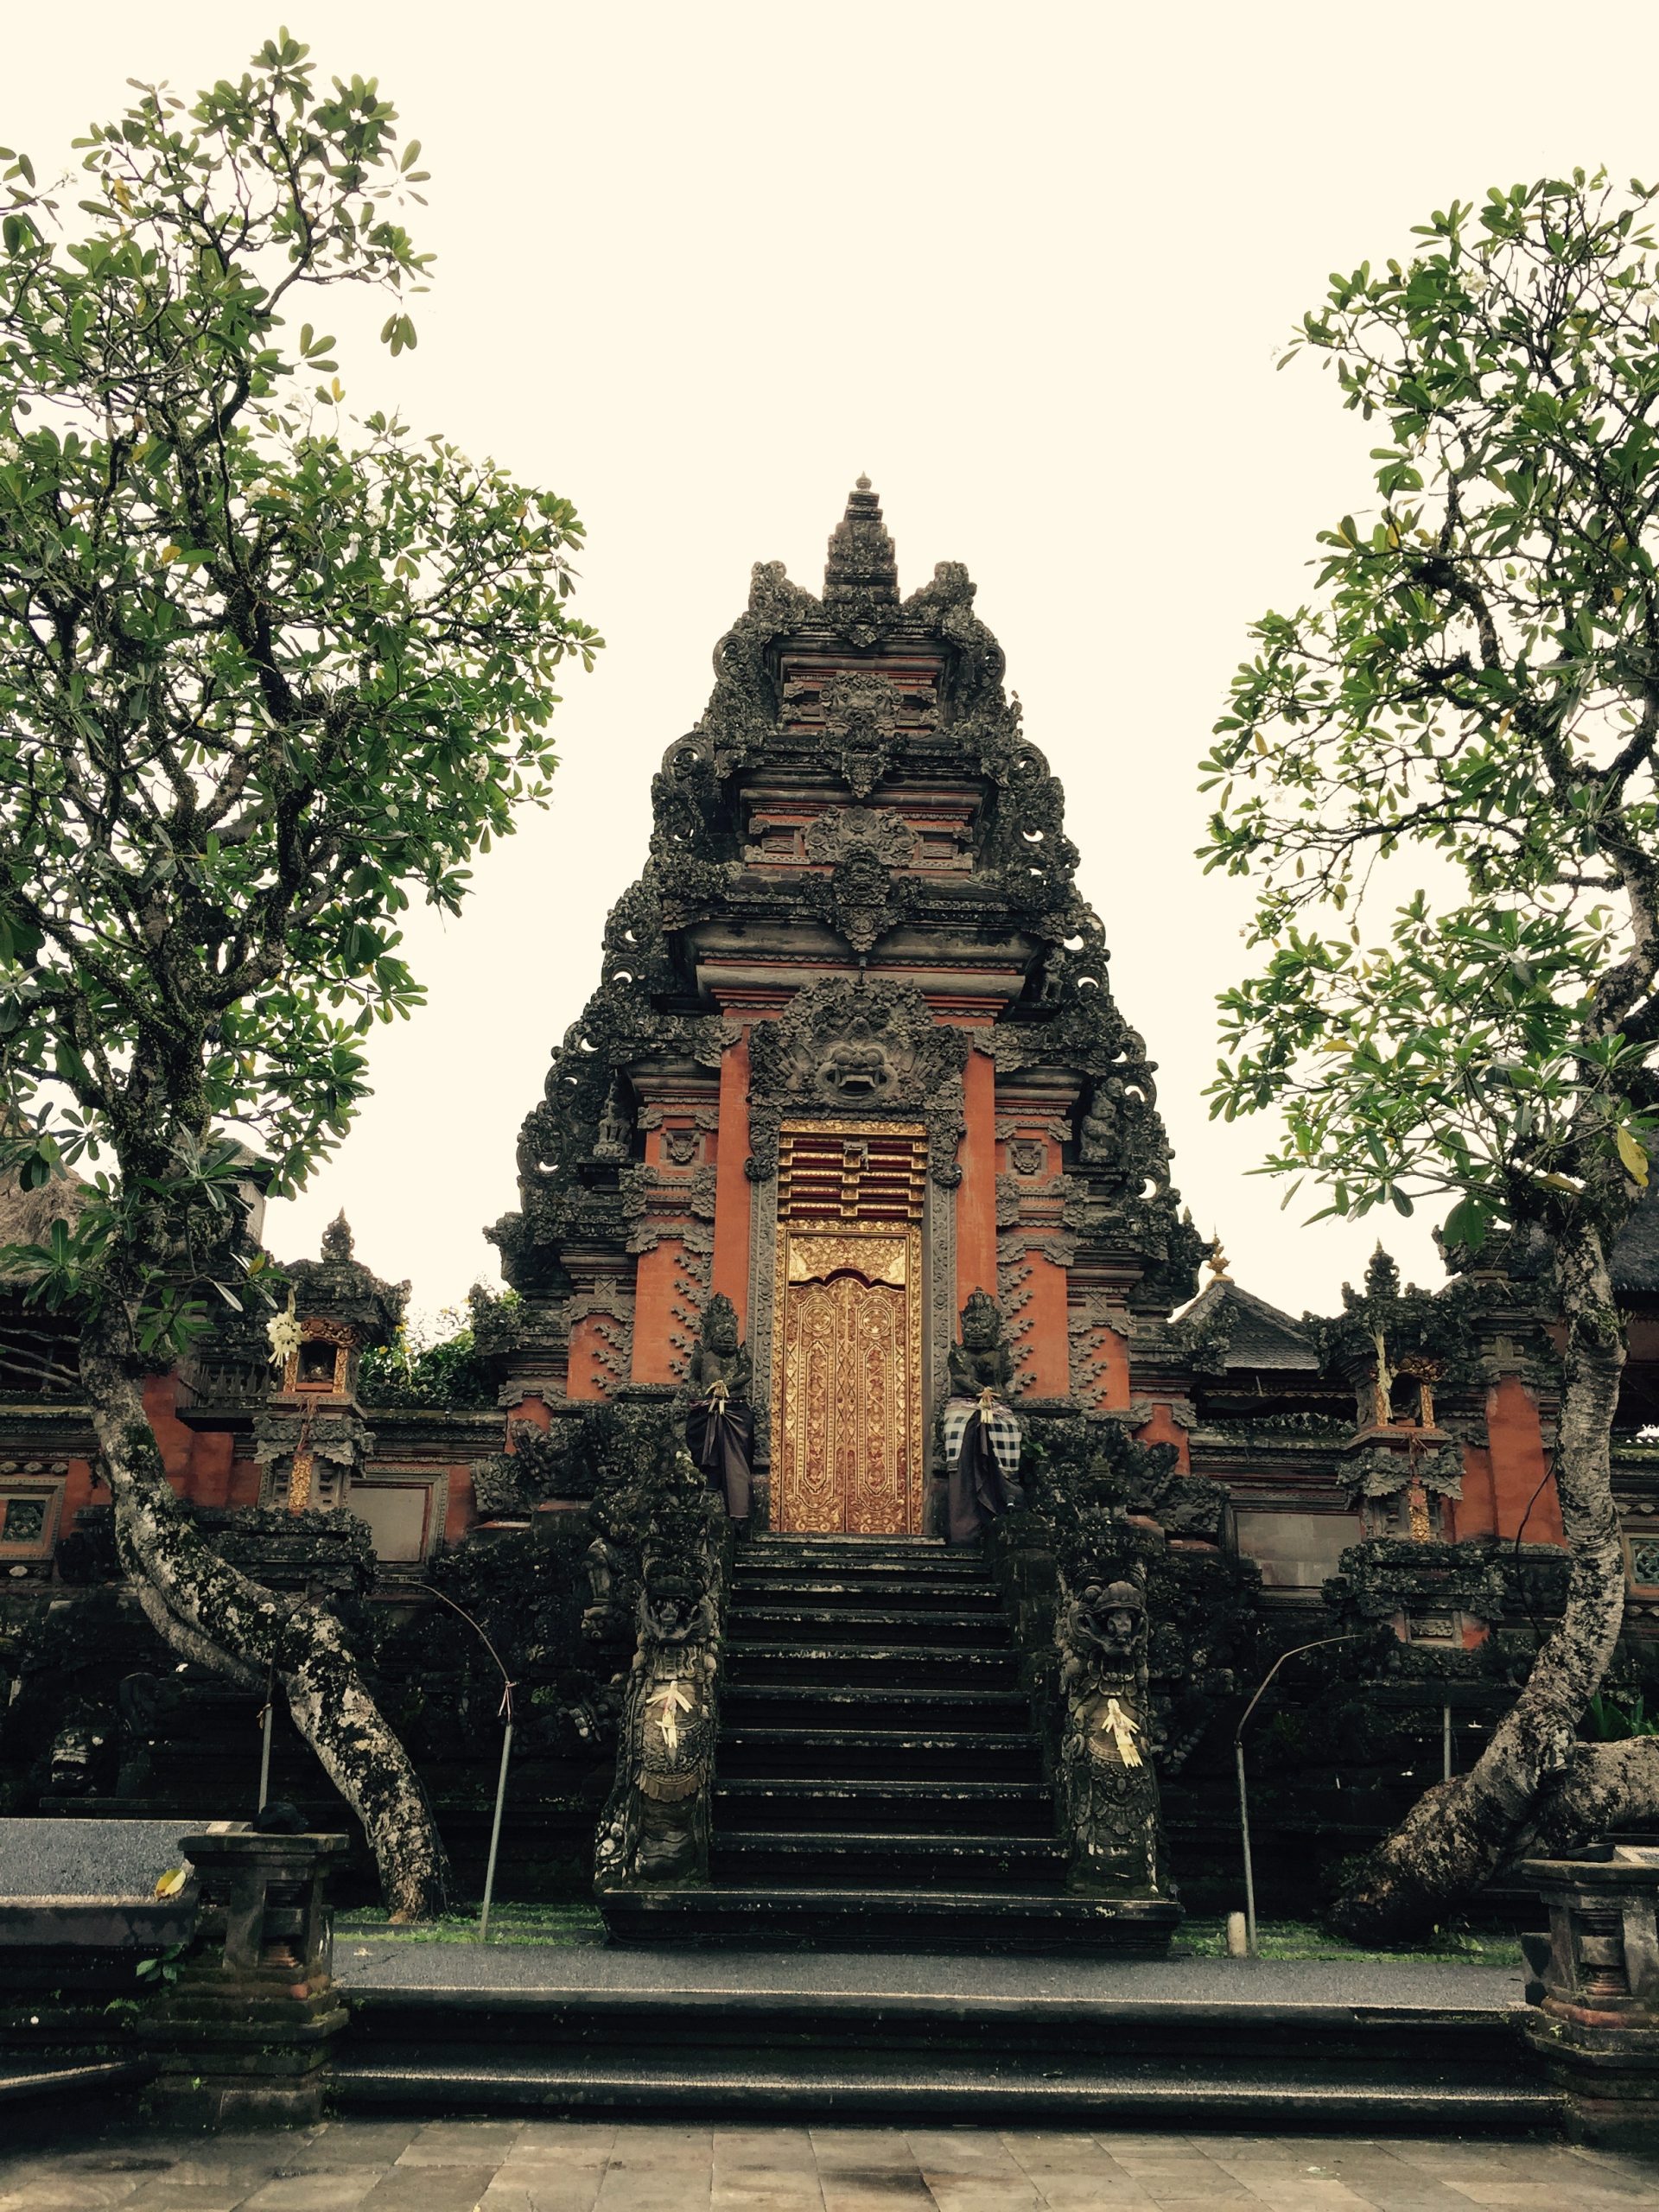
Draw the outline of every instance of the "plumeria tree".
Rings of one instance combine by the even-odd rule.
[[[79,1313],[82,1381],[113,1497],[120,1553],[152,1622],[177,1651],[247,1681],[280,1681],[298,1725],[368,1830],[394,1908],[424,1914],[440,1899],[443,1856],[413,1768],[368,1696],[339,1626],[325,1610],[278,1600],[206,1549],[165,1482],[140,1399],[145,1375],[168,1364],[219,1302],[258,1296],[257,1262],[236,1273],[235,1190],[255,1143],[279,1193],[295,1190],[343,1135],[365,1089],[365,1035],[421,1001],[398,937],[411,898],[454,912],[469,886],[468,861],[549,792],[556,673],[570,655],[588,665],[600,640],[569,609],[581,525],[570,505],[383,412],[349,415],[322,309],[340,286],[385,295],[384,339],[394,356],[416,343],[409,305],[429,270],[399,219],[426,176],[373,79],[320,83],[307,48],[283,33],[192,102],[156,86],[82,141],[82,195],[67,207],[21,154],[0,153],[7,206],[0,218],[0,1161],[37,1188],[74,1169],[82,1185],[44,1247],[9,1255],[41,1299]]]
[[[1255,971],[1222,1000],[1225,1054],[1211,1096],[1218,1114],[1277,1113],[1283,1132],[1267,1167],[1341,1216],[1437,1205],[1452,1261],[1548,1252],[1566,1331],[1555,1474],[1572,1563],[1567,1611],[1475,1769],[1431,1791],[1353,1878],[1338,1913],[1356,1934],[1414,1933],[1535,1840],[1580,1838],[1616,1816],[1659,1813],[1659,1745],[1586,1745],[1577,1733],[1622,1628],[1624,1579],[1609,1462],[1625,1341],[1609,1268],[1612,1243],[1645,1185],[1659,1103],[1659,271],[1649,220],[1656,188],[1576,172],[1434,213],[1408,258],[1337,276],[1286,353],[1323,354],[1345,404],[1374,428],[1374,498],[1321,535],[1312,596],[1257,622],[1205,769],[1214,802],[1207,864],[1253,879]]]

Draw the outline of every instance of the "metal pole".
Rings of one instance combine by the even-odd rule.
[[[480,1944],[487,1943],[490,1916],[511,1751],[513,1739],[513,1725],[510,1713],[505,1722],[492,1833],[488,1854],[478,1940]]]
[[[1444,1703],[1442,1718],[1443,1780],[1450,1782],[1452,1771],[1452,1719],[1451,1704]]]
[[[270,1758],[274,1717],[271,1685],[268,1682],[268,1693],[262,1716],[262,1743],[257,1814],[263,1814],[268,1801]]]
[[[1245,1888],[1247,1949],[1249,1956],[1255,1957],[1257,1950],[1255,1905],[1243,1749],[1242,1740],[1236,1739],[1236,1756]]]
[[[1369,1630],[1317,1640],[1282,1653],[1268,1671],[1245,1708],[1234,1733],[1246,1895],[1247,1942],[1250,1956],[1256,1955],[1255,1910],[1243,1738],[1244,1728],[1277,1672],[1287,1661],[1312,1650],[1351,1641],[1370,1641]]]
[[[432,1586],[423,1582],[414,1585],[439,1600],[471,1626],[483,1642],[502,1677],[502,1700],[499,1712],[505,1732],[478,1939],[486,1943],[513,1730],[513,1683],[498,1651],[480,1624],[454,1601]]]

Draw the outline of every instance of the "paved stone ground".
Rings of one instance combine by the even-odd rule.
[[[1659,2208],[1659,2164],[1535,2140],[1192,2136],[954,2128],[907,2132],[864,2127],[699,2127],[671,2124],[444,2120],[430,2123],[349,2118],[307,2132],[183,2139],[135,2129],[63,2135],[60,2145],[0,2149],[0,2212],[1198,2212],[1225,2206],[1281,2212],[1595,2212],[1600,2208]]]

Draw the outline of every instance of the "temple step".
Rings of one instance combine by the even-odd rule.
[[[823,1608],[807,1605],[755,1605],[746,1602],[733,1606],[728,1619],[728,1642],[733,1649],[797,1637],[804,1643],[897,1643],[991,1649],[1006,1647],[1011,1641],[1009,1624],[1002,1614],[860,1606]]]
[[[752,1640],[732,1640],[727,1648],[726,1680],[734,1685],[782,1684],[812,1685],[826,1689],[869,1683],[943,1688],[955,1684],[1018,1688],[1017,1657],[1013,1649],[988,1650],[974,1647],[889,1642]]]
[[[1181,1913],[1178,1904],[1073,1896],[1057,1885],[1017,1886],[967,1881],[918,1883],[913,1867],[894,1882],[880,1882],[868,1869],[865,1878],[812,1884],[718,1879],[697,1889],[602,1888],[597,1894],[612,1941],[654,1944],[737,1944],[770,1948],[804,1947],[830,1950],[1109,1953],[1117,1957],[1164,1956]]]
[[[798,1729],[969,1733],[979,1731],[995,1738],[1027,1726],[1030,1711],[1025,1694],[1019,1688],[984,1687],[960,1682],[897,1685],[887,1680],[835,1684],[792,1681],[745,1682],[728,1673],[722,1691],[722,1749],[728,1737],[757,1726],[779,1726]]]
[[[1058,1883],[1065,1871],[1065,1852],[1053,1834],[1028,1836],[929,1829],[910,1833],[896,1830],[740,1828],[717,1821],[711,1851],[711,1878],[719,1880],[817,1885],[835,1881],[876,1886],[912,1879],[981,1888],[1000,1884]]]
[[[924,1825],[930,1833],[1009,1833],[1052,1841],[1055,1834],[1052,1793],[1041,1780],[1006,1780],[842,1777],[829,1780],[821,1772],[793,1775],[729,1777],[720,1780],[715,1789],[715,1822],[748,1832],[762,1825],[777,1834],[833,1829],[912,1831]]]
[[[628,1950],[556,1949],[505,1972],[499,1954],[448,1948],[423,1985],[405,1950],[391,1965],[344,1961],[353,2018],[339,2063],[334,2095],[346,2109],[665,2113],[700,2121],[724,2111],[751,2125],[760,2113],[856,2122],[1199,2128],[1523,2132],[1559,2127],[1560,2111],[1511,2024],[1508,1990],[1471,1997],[1407,1988],[1395,1997],[1385,1967],[1362,1996],[1254,1961],[1236,1975],[1205,1961],[1172,1969],[1131,1961],[1160,1951],[1173,1907],[1115,1908],[1084,1899],[876,1893],[855,1901],[819,1893],[725,1888],[619,1899],[614,1926]],[[927,1930],[956,1957],[828,1960],[811,1952],[886,1948],[884,1936]],[[755,1936],[786,1953],[698,1962],[679,1947],[724,1942],[730,1921],[747,1916]],[[1039,1961],[961,1955],[1008,1948],[1047,1952]],[[969,2183],[967,2196],[1001,2205],[1007,2192]],[[672,1944],[677,1955],[652,1961],[639,1946]],[[865,1923],[851,1941],[836,1931],[855,1912]],[[1088,2187],[1068,2201],[1103,2206],[1107,2196]],[[874,2201],[849,2181],[846,2202]]]
[[[721,1741],[719,1772],[726,1779],[789,1776],[877,1780],[923,1770],[942,1784],[964,1779],[994,1781],[1040,1777],[1037,1739],[1028,1732],[895,1727],[743,1726],[728,1729]],[[1034,1778],[1030,1783],[1049,1798],[1047,1785]]]
[[[804,1575],[793,1577],[768,1573],[736,1577],[732,1592],[734,1612],[781,1604],[824,1608],[893,1606],[906,1611],[936,1610],[993,1619],[1000,1616],[1001,1601],[994,1586],[962,1578],[900,1576]]]

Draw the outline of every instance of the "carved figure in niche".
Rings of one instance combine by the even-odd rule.
[[[618,1086],[613,1085],[598,1121],[596,1135],[592,1155],[595,1160],[624,1162],[630,1157],[633,1128],[632,1118],[621,1105]]]
[[[982,1288],[975,1289],[961,1313],[961,1341],[949,1348],[947,1368],[951,1394],[944,1410],[942,1436],[948,1476],[947,1539],[953,1545],[972,1543],[1001,1513],[1025,1503],[1017,1478],[1022,1443],[1019,1422],[1004,1401],[1013,1376],[1013,1358],[996,1302]]]
[[[1122,1148],[1124,1085],[1119,1077],[1109,1077],[1095,1084],[1080,1135],[1079,1152],[1082,1162],[1091,1165],[1116,1166]]]
[[[740,1333],[735,1309],[730,1299],[717,1292],[704,1305],[697,1343],[691,1354],[686,1381],[694,1400],[686,1418],[686,1442],[709,1486],[721,1491],[728,1516],[746,1530],[751,1505],[754,1416],[750,1401],[753,1380],[752,1360]]]
[[[1061,1656],[1060,1685],[1067,1702],[1059,1760],[1062,1802],[1071,1851],[1068,1887],[1155,1898],[1166,1893],[1160,1798],[1149,1740],[1145,1599],[1135,1583],[1088,1584],[1064,1605],[1056,1630]]]
[[[582,1564],[588,1592],[588,1602],[582,1613],[583,1633],[601,1637],[620,1625],[614,1619],[618,1596],[618,1586],[625,1567],[622,1554],[603,1536],[595,1536],[587,1548]]]
[[[853,1016],[844,1036],[834,1041],[817,1071],[818,1087],[836,1098],[864,1101],[881,1096],[893,1084],[894,1073],[883,1045],[876,1039],[870,1020],[861,1014]]]
[[[1070,962],[1064,946],[1052,945],[1043,961],[1035,994],[1036,1003],[1042,1007],[1057,1007],[1063,1002],[1070,970]]]

